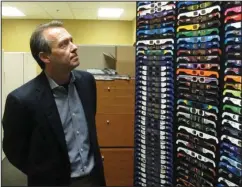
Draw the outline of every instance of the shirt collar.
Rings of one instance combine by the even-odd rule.
[[[60,86],[61,85],[59,85],[49,76],[48,75],[45,71],[45,74],[47,78],[49,83],[52,90]],[[71,70],[71,78],[70,83],[74,83],[74,82],[76,79],[74,74]]]

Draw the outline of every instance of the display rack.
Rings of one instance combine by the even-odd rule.
[[[241,141],[242,129],[242,96],[241,92],[242,78],[242,67],[241,2],[197,1],[164,2],[156,1],[141,1],[137,4],[136,61],[136,68],[135,145],[134,186],[190,186],[194,187],[203,186],[242,186],[242,145]]]
[[[173,125],[172,127],[174,116],[174,70],[175,28],[176,2],[157,2],[150,4],[143,2],[137,2],[137,19],[136,72],[136,109],[135,132],[135,143],[136,147],[135,152],[135,174],[134,185],[161,186],[159,185],[171,186],[173,182]],[[155,10],[160,17],[158,18],[154,17],[153,11]]]

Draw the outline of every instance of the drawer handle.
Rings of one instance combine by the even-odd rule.
[[[110,123],[110,121],[108,120],[106,122],[108,126]]]
[[[104,156],[102,154],[102,161],[104,161]]]
[[[108,87],[108,91],[110,91],[110,87]]]

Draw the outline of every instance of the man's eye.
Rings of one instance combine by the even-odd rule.
[[[59,46],[62,48],[63,48],[67,45],[63,43]]]
[[[63,42],[60,44],[60,48],[61,46],[62,48],[68,45],[69,41],[67,40]]]

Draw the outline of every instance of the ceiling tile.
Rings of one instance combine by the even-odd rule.
[[[39,4],[47,13],[48,14],[54,19],[74,19],[74,17],[69,6],[66,2],[39,2]]]
[[[99,7],[99,3],[101,2],[68,2],[69,5],[71,9],[79,9],[86,8],[88,9],[97,8]]]
[[[49,19],[51,18],[50,15],[48,15],[46,11],[36,3],[25,3],[27,2],[20,3],[16,3],[10,2],[12,3],[4,3],[3,7],[4,6],[10,6],[15,7],[25,14],[27,16],[23,17],[8,17],[7,18],[14,19],[38,19],[40,18],[45,19]],[[5,18],[7,17],[4,16],[2,17]]]
[[[22,3],[18,2],[2,2],[2,6],[11,6],[15,7],[28,8],[38,8],[39,6],[40,5],[36,2],[20,2]]]
[[[76,19],[97,19],[97,9],[91,9],[85,8],[87,9],[72,9],[72,11]]]

